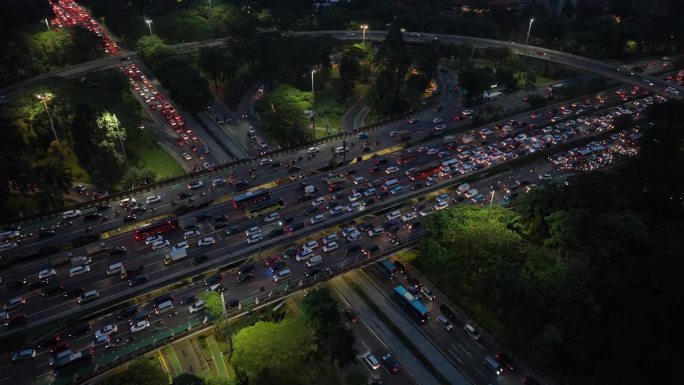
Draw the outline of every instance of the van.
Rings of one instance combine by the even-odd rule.
[[[138,203],[137,202],[135,198],[126,198],[121,200],[120,201],[120,205],[122,208],[126,208],[136,203]]]
[[[470,190],[470,186],[468,183],[464,183],[460,185],[457,190],[459,194],[463,194]]]
[[[478,190],[473,188],[466,192],[464,196],[466,199],[470,199],[478,195]]]
[[[187,241],[181,241],[173,246],[173,250],[174,249],[188,248],[188,245]]]
[[[162,314],[169,311],[173,309],[173,304],[171,300],[167,300],[167,301],[161,303],[156,307],[155,312],[157,314]]]
[[[357,177],[354,177],[354,184],[357,185],[361,184],[366,183],[366,178],[361,176]]]
[[[318,265],[322,264],[322,258],[320,255],[316,255],[312,257],[306,262],[306,266],[310,268]]]
[[[384,233],[384,229],[381,227],[376,227],[368,231],[368,235],[371,237],[374,237],[380,235]]]
[[[282,270],[277,272],[273,274],[273,281],[277,283],[279,281],[281,281],[291,276],[291,270],[289,269],[284,269]]]
[[[494,372],[497,376],[502,374],[503,370],[503,368],[499,362],[493,357],[491,356],[487,356],[484,361],[484,365]]]
[[[95,290],[91,290],[91,291],[86,292],[79,297],[78,301],[79,305],[96,299],[99,297],[99,293]]]
[[[118,262],[120,263],[115,263],[111,265],[107,268],[107,275],[109,276],[117,273],[121,273],[124,269],[122,263]]]
[[[392,179],[385,181],[383,184],[383,189],[386,191],[392,188],[398,184],[399,183],[397,179]]]

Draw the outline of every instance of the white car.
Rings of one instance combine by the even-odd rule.
[[[310,223],[313,225],[319,223],[320,223],[326,220],[325,216],[321,214],[322,215],[317,215],[310,220]]]
[[[198,189],[204,186],[202,181],[195,181],[188,184],[187,187],[189,190]]]
[[[273,162],[271,161],[273,160],[266,158],[260,160],[260,165],[262,166],[267,165]]]
[[[338,245],[337,242],[333,242],[330,242],[323,247],[323,249],[325,252],[329,252],[338,249]]]
[[[436,155],[439,151],[440,150],[434,149],[430,148],[432,149],[428,149],[426,153],[428,155]]]
[[[368,354],[364,356],[364,361],[374,370],[378,370],[380,367],[380,363],[378,359],[372,354],[368,353]]]
[[[447,126],[443,124],[442,124],[435,126],[434,129],[439,132],[440,131],[445,130]]]
[[[112,334],[116,333],[118,330],[118,328],[116,324],[110,324],[103,327],[95,332],[95,338],[99,338],[101,336],[109,336]]]
[[[253,234],[247,238],[247,243],[250,244],[256,243],[262,240],[261,234],[259,233],[255,233],[257,234]]]
[[[163,240],[161,241],[154,242],[151,246],[153,251],[154,250],[157,250],[169,247],[170,244],[168,240]]]
[[[260,228],[255,226],[254,226],[245,231],[245,235],[248,237],[250,237],[253,235],[260,235],[261,233]]]
[[[442,210],[449,207],[448,203],[445,201],[440,201],[436,204],[434,205],[434,209],[437,211]]]
[[[340,214],[347,210],[346,207],[340,206],[335,206],[334,208],[329,211],[329,212],[331,216],[335,216]]]
[[[332,233],[328,235],[321,240],[323,244],[328,244],[326,243],[334,242],[338,240],[338,236],[337,233]]]
[[[354,193],[350,195],[348,199],[350,203],[351,202],[355,202],[363,197],[361,193]]]
[[[443,119],[438,117],[434,118],[433,118],[432,122],[434,123],[432,124],[438,124],[443,122]]]
[[[82,266],[78,266],[74,267],[69,270],[69,277],[72,277],[84,274],[90,271],[90,267],[88,265],[84,265]]]
[[[390,166],[385,170],[386,174],[391,174],[395,173],[399,171],[399,168],[395,166]]]
[[[318,243],[316,240],[312,240],[308,242],[302,247],[304,247],[313,250],[319,247]]]
[[[49,277],[57,275],[57,273],[55,269],[47,269],[40,271],[38,274],[38,278],[41,280],[49,278]]]
[[[319,147],[315,147],[315,146],[307,149],[307,154],[312,155],[316,154],[320,151]]]
[[[264,217],[264,222],[269,223],[274,221],[280,218],[280,216],[278,212],[273,212],[271,213],[270,213]]]
[[[146,197],[146,201],[148,205],[149,204],[160,202],[162,199],[163,198],[159,195],[154,195]]]
[[[183,156],[186,161],[190,161],[192,160],[192,156],[189,153],[185,152],[187,153],[183,153]]]
[[[342,154],[349,151],[348,147],[339,146],[335,148],[335,153],[338,154]]]
[[[407,222],[412,220],[416,218],[416,214],[414,212],[410,212],[405,214],[401,217],[401,218],[403,222]]]
[[[184,234],[184,239],[187,239],[185,240],[201,235],[200,231],[196,230],[189,230],[191,231],[186,231]]]
[[[401,213],[399,210],[395,210],[385,215],[386,219],[389,221],[400,218],[401,217]]]
[[[211,245],[215,243],[215,240],[213,236],[207,236],[209,237],[205,237],[198,241],[198,246],[206,246]]]
[[[325,203],[327,203],[326,202],[325,198],[321,197],[318,197],[320,198],[316,198],[313,202],[312,200],[312,206],[319,206]]]
[[[132,333],[136,333],[141,331],[150,326],[150,324],[148,320],[141,320],[136,323],[130,327],[130,332]]]
[[[164,240],[163,236],[159,235],[155,235],[146,238],[145,243],[148,245],[153,244],[159,241],[163,241]]]
[[[192,313],[198,312],[203,309],[205,305],[205,301],[200,299],[195,302],[190,306],[188,308],[189,312]]]
[[[63,215],[63,219],[72,219],[81,216],[81,211],[79,210],[69,210],[64,212],[63,211],[62,217]]]

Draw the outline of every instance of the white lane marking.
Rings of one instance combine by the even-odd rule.
[[[476,366],[475,369],[482,377],[486,379],[487,378]]]
[[[461,364],[463,364],[463,361],[458,357],[456,353],[455,353],[449,349],[446,350]]]
[[[459,344],[459,345],[463,351],[467,354],[472,358],[474,358],[473,356],[463,345]]]

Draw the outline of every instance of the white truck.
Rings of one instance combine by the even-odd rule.
[[[78,266],[83,266],[87,265],[93,261],[90,257],[82,256],[72,256],[70,260],[71,266],[75,267]]]
[[[168,265],[172,263],[183,259],[187,257],[187,249],[185,248],[173,248],[164,259],[164,264]]]
[[[86,246],[86,253],[88,256],[92,256],[106,252],[109,249],[107,244],[105,242],[101,242],[99,243],[93,244]]]

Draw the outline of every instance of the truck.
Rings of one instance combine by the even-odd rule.
[[[164,259],[164,264],[168,265],[172,263],[183,259],[187,257],[187,249],[185,248],[173,248]]]
[[[332,175],[334,174],[329,174],[326,180],[326,183],[330,186],[336,184],[343,183],[347,180],[343,174]]]
[[[411,132],[407,130],[402,130],[398,132],[397,131],[396,138],[399,141],[411,140]]]
[[[73,258],[73,253],[71,252],[62,252],[57,254],[51,258],[51,266],[56,267],[64,265],[70,263],[72,256]]]
[[[86,253],[88,256],[92,256],[100,254],[108,251],[109,249],[108,245],[107,245],[104,241],[97,244],[93,244],[86,246]]]
[[[475,137],[473,131],[466,133],[463,134],[463,138],[462,140],[464,144],[468,144],[474,141],[475,141]]]
[[[310,185],[306,185],[304,188],[305,195],[306,194],[312,194],[318,191],[319,190],[316,186]]]

